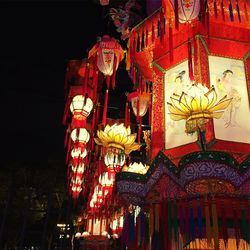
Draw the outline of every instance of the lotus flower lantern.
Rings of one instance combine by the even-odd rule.
[[[109,165],[113,163],[117,166],[118,165],[121,167],[125,162],[125,155],[127,155],[131,152],[140,148],[139,144],[135,143],[136,138],[136,134],[131,134],[131,130],[130,127],[125,127],[123,123],[119,124],[119,125],[115,123],[111,126],[107,124],[104,130],[98,130],[97,133],[98,138],[95,138],[95,142],[99,145],[102,145],[106,150],[105,163]]]
[[[217,94],[213,85],[210,89],[200,84],[194,84],[187,90],[186,94],[184,91],[180,96],[174,93],[170,98],[170,102],[166,102],[168,106],[170,117],[173,121],[186,120],[186,131],[188,134],[193,133],[196,131],[205,131],[205,125],[209,119],[215,118],[217,119],[221,118],[225,110],[229,105],[232,99],[225,96],[218,101]]]

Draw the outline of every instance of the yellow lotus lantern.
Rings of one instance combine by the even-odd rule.
[[[136,137],[136,133],[132,134],[131,135],[131,131],[130,127],[125,127],[123,123],[119,124],[119,125],[115,123],[111,126],[107,124],[104,130],[98,130],[97,133],[98,138],[95,138],[95,142],[99,145],[101,145],[106,148],[113,148],[117,150],[116,152],[119,152],[127,154],[140,148],[139,144],[135,143]]]
[[[208,119],[216,118],[217,119],[221,118],[225,110],[229,105],[233,98],[227,98],[226,94],[222,99],[218,100],[216,91],[213,85],[210,89],[200,84],[194,84],[187,90],[186,94],[184,91],[181,95],[173,94],[170,98],[171,102],[167,102],[170,118],[175,121],[186,120],[186,133],[193,133],[196,131],[202,131],[205,129],[205,125],[208,121]]]
[[[135,143],[136,137],[136,133],[132,134],[130,127],[125,127],[123,123],[119,124],[114,123],[112,126],[108,125],[104,128],[104,131],[98,129],[97,134],[98,138],[95,138],[95,142],[99,145],[102,145],[106,149],[105,162],[107,166],[109,171],[113,170],[116,172],[120,171],[121,167],[125,164],[125,155],[127,155],[131,152],[136,150],[140,148],[139,144]]]
[[[129,166],[124,166],[122,170],[124,172],[131,172],[140,174],[144,174],[142,175],[146,174],[149,168],[149,166],[145,164],[144,164],[141,162],[138,163],[136,162],[132,163],[130,163]]]

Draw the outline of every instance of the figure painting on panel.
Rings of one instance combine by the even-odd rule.
[[[216,79],[216,87],[221,98],[222,97],[226,95],[227,95],[228,98],[232,98],[231,104],[229,106],[225,111],[223,118],[225,121],[225,127],[233,126],[237,126],[236,116],[241,103],[241,97],[238,91],[233,87],[232,82],[232,78],[234,73],[231,69],[226,69],[222,74],[222,78],[220,78]]]

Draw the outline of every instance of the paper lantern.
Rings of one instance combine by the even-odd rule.
[[[76,147],[72,149],[71,152],[71,156],[73,161],[73,165],[76,165],[74,166],[81,164],[82,164],[82,161],[83,163],[85,157],[87,156],[87,151],[85,147],[84,149],[80,147]]]
[[[109,5],[109,0],[100,0],[100,4],[103,6],[105,6]]]
[[[84,128],[80,128],[78,129],[74,129],[71,133],[71,138],[74,143],[76,143],[76,142],[80,144],[80,145],[84,145],[89,142],[90,137],[89,132]]]
[[[200,11],[200,1],[198,0],[178,0],[178,18],[180,23],[186,23],[190,22],[195,19],[198,15]],[[175,0],[172,0],[171,2],[176,12]]]
[[[82,95],[77,95],[75,96],[74,96],[70,105],[70,111],[72,112],[73,118],[73,123],[79,124],[84,125],[84,123],[86,120],[86,119],[92,110],[93,108],[93,103],[91,99],[89,98],[88,97],[85,101],[85,97]],[[77,127],[79,127],[78,125]]]

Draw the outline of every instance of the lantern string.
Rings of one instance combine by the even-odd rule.
[[[115,54],[114,57],[113,67],[112,82],[112,89],[115,89],[116,81],[116,72],[117,58]]]
[[[108,99],[108,92],[109,92],[107,88],[106,90],[104,104],[103,115],[102,120],[102,124],[105,128],[106,123],[107,113]]]

